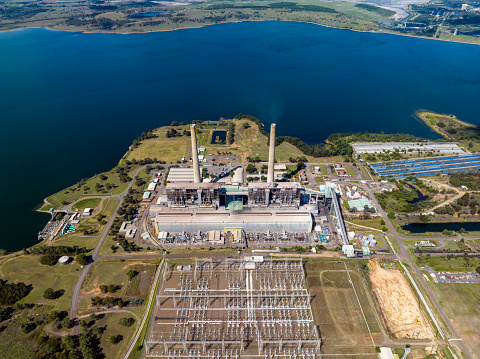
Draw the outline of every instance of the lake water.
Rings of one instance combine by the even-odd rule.
[[[452,231],[458,232],[459,230],[463,229],[468,232],[469,231],[480,231],[480,222],[462,222],[460,223],[413,223],[402,226],[403,229],[412,233],[416,234],[430,232],[442,232],[446,229]]]
[[[323,141],[330,133],[362,131],[403,132],[436,139],[435,134],[411,116],[415,111],[423,108],[456,115],[466,121],[479,124],[478,101],[480,93],[480,46],[467,45],[381,34],[360,33],[326,28],[309,24],[273,22],[253,22],[221,25],[180,31],[131,35],[71,33],[33,29],[0,33],[0,148],[2,152],[0,195],[3,201],[0,211],[1,229],[0,248],[16,250],[36,243],[37,234],[49,216],[32,212],[43,198],[84,178],[114,167],[132,142],[141,132],[176,121],[209,120],[232,117],[240,113],[255,115],[267,125],[276,121],[278,134],[297,136],[310,143]]]

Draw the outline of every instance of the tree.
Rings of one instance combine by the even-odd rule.
[[[299,171],[305,169],[306,167],[305,163],[301,161],[300,160],[297,164],[297,171]]]
[[[31,322],[23,322],[21,326],[22,331],[27,334],[34,330],[36,328],[36,324]]]
[[[76,260],[80,265],[84,265],[88,264],[88,257],[85,253],[81,253],[77,255]]]
[[[430,219],[428,215],[422,214],[419,216],[419,220],[424,223],[426,223],[430,221]]]
[[[56,299],[57,297],[56,291],[55,291],[51,288],[47,288],[44,292],[43,297],[46,299]]]
[[[84,329],[88,327],[88,323],[86,321],[82,319],[82,320],[79,321],[79,326]]]
[[[139,272],[135,270],[131,269],[127,272],[128,277],[130,281],[139,274]]]
[[[119,324],[125,326],[129,327],[133,325],[135,323],[135,319],[130,317],[125,317],[120,319]]]
[[[246,172],[250,174],[256,173],[257,171],[257,170],[256,166],[252,164],[248,164],[246,168]]]
[[[108,339],[109,342],[113,344],[118,344],[122,339],[123,341],[123,335],[119,334],[114,336],[109,336]]]
[[[171,126],[178,126],[178,122],[177,121],[173,121],[171,124]]]
[[[395,212],[391,211],[390,211],[387,216],[390,220],[396,219],[395,218]]]

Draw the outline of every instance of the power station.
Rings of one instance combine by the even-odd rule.
[[[310,235],[317,225],[323,233],[335,232],[342,237],[343,244],[349,245],[334,185],[328,183],[318,191],[302,187],[299,182],[276,182],[274,178],[276,125],[272,124],[270,128],[267,182],[245,182],[243,166],[236,169],[232,184],[202,181],[202,173],[198,156],[197,139],[197,129],[195,125],[190,125],[191,135],[193,178],[186,174],[189,169],[180,169],[178,178],[189,177],[189,180],[166,184],[165,194],[156,203],[151,205],[149,209],[153,232],[163,244],[211,242],[225,243],[229,240],[239,243],[250,240],[253,245],[257,237],[262,237],[267,241],[275,236],[274,241],[287,245],[292,243],[308,245],[309,241],[315,242],[314,236]],[[331,211],[335,212],[332,231],[328,231],[329,224],[326,216]],[[229,233],[235,233],[230,238]]]

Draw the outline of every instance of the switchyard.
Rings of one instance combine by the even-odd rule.
[[[194,264],[173,266],[164,273],[145,346],[147,358],[320,358],[320,337],[314,322],[301,259],[265,259],[260,256],[247,256],[242,258],[218,260],[207,259],[196,259]]]

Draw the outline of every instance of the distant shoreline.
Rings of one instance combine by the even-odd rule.
[[[95,34],[95,33],[102,34],[117,34],[122,35],[141,34],[158,33],[175,31],[204,28],[203,27],[227,24],[243,23],[250,22],[278,22],[297,23],[310,24],[332,29],[344,30],[362,33],[382,34],[386,34],[406,37],[419,39],[439,41],[450,43],[454,43],[480,46],[480,42],[472,42],[457,40],[442,39],[394,32],[388,31],[383,31],[367,30],[365,31],[332,26],[306,21],[284,20],[241,20],[239,21],[228,21],[211,24],[204,24],[196,26],[162,30],[156,30],[140,32],[132,31],[123,32],[90,30],[79,30],[57,29],[53,29],[47,26],[41,27],[25,27],[16,29],[0,30],[0,33],[4,32],[19,31],[29,29],[45,29],[51,31],[60,31],[76,33]]]

